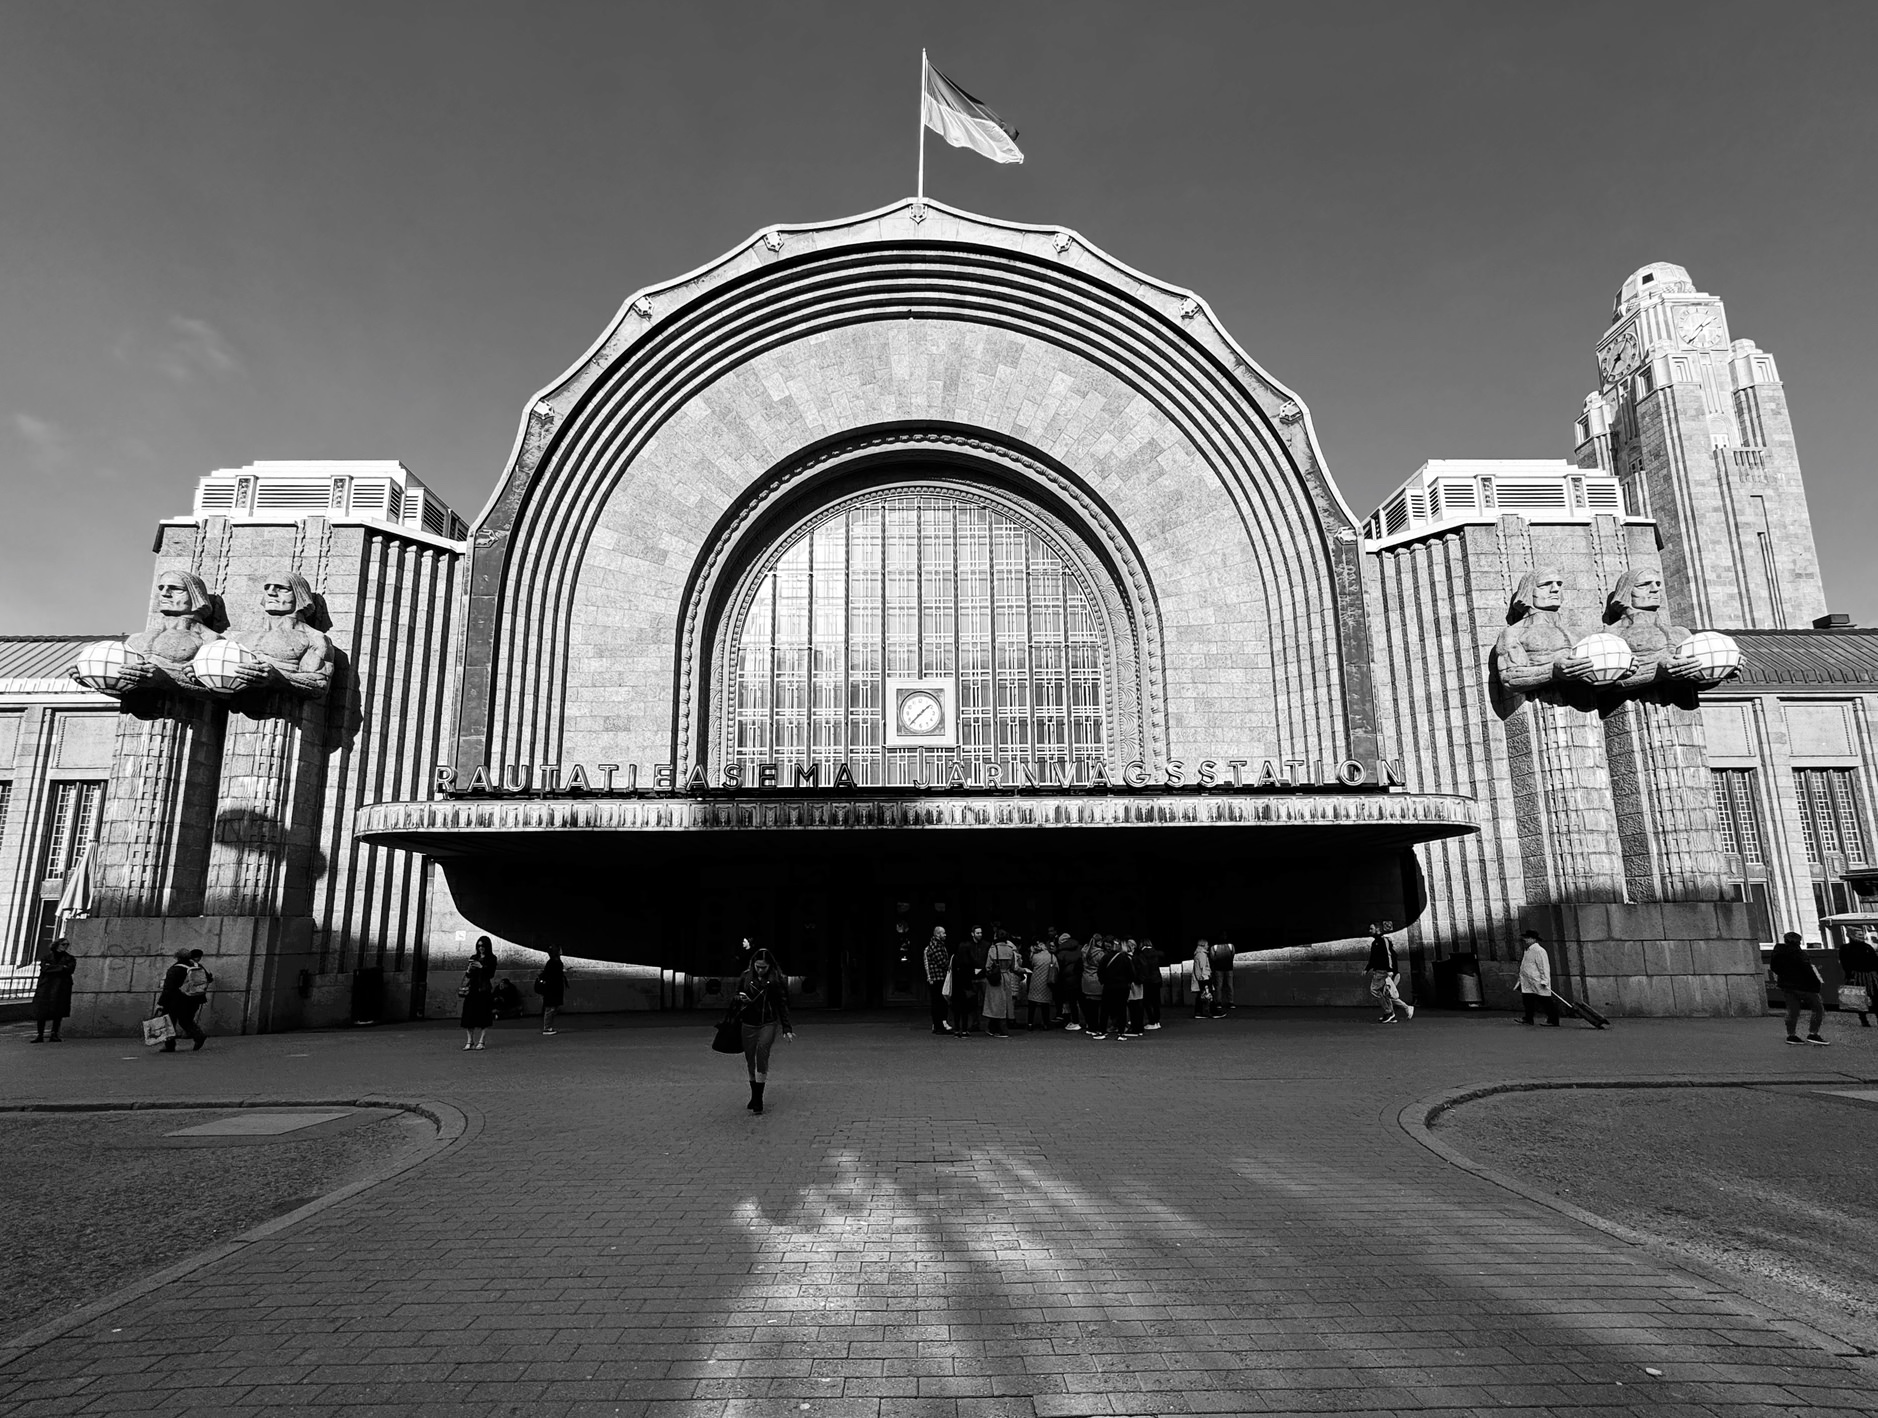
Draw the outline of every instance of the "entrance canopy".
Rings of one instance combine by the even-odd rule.
[[[740,936],[778,945],[796,972],[828,978],[902,959],[935,925],[1002,924],[1024,938],[1053,924],[1079,936],[1097,929],[1189,942],[1200,934],[1253,949],[1359,937],[1373,920],[1412,921],[1425,900],[1413,845],[1477,832],[1475,804],[1467,798],[1377,791],[1211,792],[1149,790],[1111,792],[873,792],[682,795],[584,799],[466,798],[373,805],[360,813],[361,838],[436,858],[461,916],[497,936],[540,949],[555,943],[574,954],[714,974]]]

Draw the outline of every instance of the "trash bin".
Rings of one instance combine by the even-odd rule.
[[[361,967],[353,972],[350,1017],[355,1026],[374,1025],[381,1020],[384,1001],[384,972],[382,966]]]
[[[1476,1010],[1482,1008],[1483,996],[1477,954],[1466,953],[1453,956],[1457,1000],[1461,1008]]]

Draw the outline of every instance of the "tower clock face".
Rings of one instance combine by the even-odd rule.
[[[899,701],[897,718],[899,733],[909,736],[927,737],[942,734],[945,722],[944,708],[937,695],[931,692],[920,690],[903,694]]]
[[[1627,376],[1636,369],[1640,361],[1640,347],[1635,327],[1631,326],[1620,333],[1605,345],[1599,355],[1600,375],[1607,384]]]
[[[1677,312],[1676,323],[1678,334],[1683,344],[1697,348],[1716,348],[1721,344],[1723,335],[1719,311],[1713,307],[1697,306],[1684,306]]]

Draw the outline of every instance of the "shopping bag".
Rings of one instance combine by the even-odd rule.
[[[143,1021],[142,1027],[144,1043],[148,1046],[158,1046],[173,1041],[176,1036],[174,1025],[167,1014],[159,1014]]]
[[[735,1014],[731,1013],[726,1015],[717,1025],[711,1045],[712,1050],[719,1053],[740,1054],[744,1052],[741,1031],[741,1025]]]
[[[953,979],[952,972],[949,968],[941,988],[941,993],[944,998],[950,999],[953,994]]]
[[[1872,1011],[1872,1005],[1869,988],[1862,985],[1841,985],[1838,991],[1838,1007],[1843,1012],[1868,1013]]]

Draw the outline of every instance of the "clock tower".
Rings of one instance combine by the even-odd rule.
[[[1655,519],[1673,611],[1703,628],[1801,628],[1826,612],[1808,507],[1784,392],[1774,360],[1749,339],[1730,340],[1723,302],[1695,287],[1684,267],[1655,262],[1630,275],[1618,292],[1610,325],[1596,346],[1598,384],[1576,426],[1576,463],[1609,471],[1620,477],[1629,514]]]

